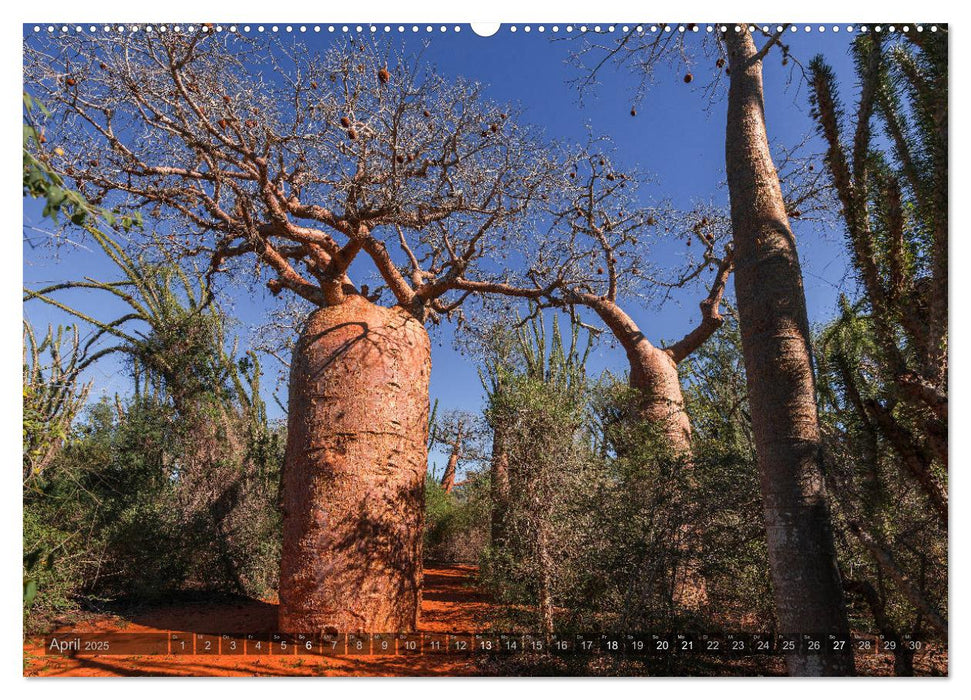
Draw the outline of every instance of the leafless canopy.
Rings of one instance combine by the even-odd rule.
[[[724,212],[709,204],[699,203],[683,209],[665,201],[645,206],[641,187],[646,178],[635,170],[624,168],[612,160],[607,143],[601,142],[588,147],[577,157],[565,191],[565,201],[555,213],[552,226],[565,239],[558,247],[561,256],[570,251],[569,263],[576,266],[569,275],[574,290],[591,293],[614,303],[623,296],[645,295],[649,297],[676,287],[683,287],[709,270],[713,271],[724,259],[722,248],[730,237],[730,228]],[[658,248],[684,246],[674,255],[658,256]],[[681,259],[680,264],[657,264],[657,257]],[[565,260],[559,269],[569,269]]]
[[[349,293],[404,306],[423,321],[454,312],[471,295],[517,297],[567,309],[616,305],[619,298],[682,287],[717,269],[714,286],[723,288],[729,265],[721,247],[729,233],[724,215],[709,205],[683,210],[664,204],[646,207],[637,189],[644,176],[612,162],[610,144],[601,138],[569,150],[552,145],[519,122],[516,109],[490,103],[479,84],[438,74],[421,59],[359,40],[345,40],[319,55],[300,42],[213,34],[142,31],[28,39],[25,48],[25,84],[54,112],[46,127],[47,158],[96,204],[144,209],[157,221],[169,221],[168,239],[187,254],[209,255],[211,273],[251,258],[270,273],[267,285],[274,294],[286,289],[317,305],[336,305]],[[682,240],[684,264],[674,272],[651,263],[655,243],[666,245]],[[380,277],[377,289],[352,282],[351,276],[369,268],[363,261]]]
[[[663,203],[645,206],[639,188],[645,177],[636,171],[620,167],[611,157],[612,148],[606,139],[596,139],[567,156],[568,165],[554,196],[542,201],[544,230],[536,232],[528,256],[530,265],[523,276],[527,286],[504,283],[468,283],[465,287],[481,292],[528,298],[534,302],[530,318],[544,308],[563,308],[576,320],[578,307],[589,307],[623,344],[628,337],[632,343],[644,337],[621,307],[625,299],[666,300],[672,290],[689,286],[711,277],[709,294],[701,304],[702,323],[671,351],[678,361],[691,352],[721,324],[718,309],[732,266],[731,248],[727,243],[731,233],[726,214],[712,205],[700,204],[686,210]],[[677,256],[681,263],[658,265],[656,258],[667,260]],[[660,247],[681,246],[681,250],[659,255]]]
[[[142,31],[29,39],[25,46],[25,85],[54,112],[45,131],[51,162],[96,203],[146,209],[156,220],[171,219],[170,240],[189,254],[210,255],[212,272],[249,254],[270,270],[269,289],[275,294],[286,288],[317,305],[339,304],[347,293],[360,293],[378,302],[385,293],[424,321],[456,309],[476,283],[510,280],[504,261],[523,231],[524,216],[559,171],[541,140],[517,122],[515,110],[488,102],[479,84],[438,74],[419,61],[353,38],[317,55],[302,44],[201,31],[155,33]],[[354,285],[347,272],[358,257],[370,260],[382,280],[377,290]]]
[[[727,84],[721,79],[729,74],[727,50],[722,39],[724,32],[733,31],[737,25],[733,23],[713,25],[707,28],[696,24],[642,23],[622,32],[615,31],[616,26],[597,27],[594,31],[583,31],[559,39],[577,42],[577,48],[571,53],[570,61],[581,73],[574,83],[582,95],[597,85],[601,72],[611,66],[628,71],[638,79],[638,85],[634,95],[635,104],[640,101],[655,79],[655,72],[660,66],[682,71],[684,82],[691,82],[697,77],[691,72],[696,66],[709,78],[703,83],[704,95],[712,101]],[[784,65],[791,63],[796,76],[802,80],[805,72],[802,65],[782,40],[790,24],[772,26],[752,24],[746,26],[763,40],[755,58],[761,61],[775,46],[779,47]],[[703,66],[703,61],[717,69],[713,72]]]

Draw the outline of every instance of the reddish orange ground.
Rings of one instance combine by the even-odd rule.
[[[469,657],[437,655],[429,656],[354,656],[332,657],[306,656],[118,656],[74,657],[45,656],[41,640],[33,639],[24,644],[24,676],[302,676],[327,675],[354,676],[467,675],[477,673]],[[213,630],[231,630],[243,633],[262,633],[276,630],[277,608],[275,603],[253,600],[229,604],[195,603],[162,606],[127,617],[101,616],[71,627],[75,632],[209,632]],[[431,633],[473,633],[481,631],[490,602],[474,587],[475,567],[460,565],[426,568],[420,631]]]
[[[421,676],[489,674],[490,669],[481,665],[474,655],[378,656],[239,656],[235,655],[189,656],[160,655],[124,656],[119,655],[68,657],[44,655],[42,639],[29,639],[24,645],[24,676],[83,676]],[[232,631],[242,633],[267,633],[277,629],[277,605],[272,601],[242,600],[229,603],[206,601],[159,606],[124,615],[95,615],[80,623],[56,628],[53,632],[163,632],[208,633],[215,631]],[[493,606],[475,586],[476,567],[460,565],[426,568],[420,631],[428,633],[450,633],[471,634],[485,630]],[[737,663],[722,660],[709,668],[691,668],[684,672],[706,675],[776,675],[785,672],[781,658],[757,659],[753,657]],[[925,652],[914,661],[918,675],[947,675],[947,650],[929,644]],[[568,667],[558,662],[544,669],[514,666],[491,669],[505,675],[545,673],[599,675],[595,664],[586,669]],[[893,665],[890,656],[857,656],[857,672],[862,675],[893,675]],[[611,665],[606,672],[616,675],[641,675],[651,669]],[[681,671],[659,667],[653,672],[669,673]]]

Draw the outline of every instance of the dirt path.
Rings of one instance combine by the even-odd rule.
[[[315,676],[319,675],[358,676],[468,675],[477,672],[469,657],[441,655],[411,656],[352,656],[330,657],[294,655],[279,656],[195,655],[64,657],[43,655],[42,640],[29,640],[24,646],[24,676]],[[98,616],[68,629],[77,632],[164,632],[207,633],[218,630],[245,633],[266,633],[276,630],[277,604],[256,599],[228,603],[183,603],[156,607],[124,616]],[[475,567],[462,565],[426,567],[420,631],[427,633],[455,633],[472,634],[482,630],[490,604],[487,598],[474,587]]]

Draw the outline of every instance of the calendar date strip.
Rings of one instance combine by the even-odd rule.
[[[349,656],[362,655],[516,654],[533,653],[573,654],[613,654],[635,656],[682,654],[725,655],[846,654],[892,654],[902,649],[915,653],[946,648],[946,642],[907,635],[896,638],[874,635],[739,633],[698,634],[694,633],[561,634],[556,635],[505,633],[406,633],[290,634],[276,633],[216,634],[174,632],[68,633],[47,635],[44,639],[45,654],[61,656],[140,655],[273,655]]]

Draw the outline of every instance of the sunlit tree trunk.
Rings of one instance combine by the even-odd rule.
[[[667,347],[658,347],[652,344],[630,316],[613,300],[586,294],[575,297],[594,310],[626,352],[630,367],[629,380],[631,387],[638,392],[638,417],[654,428],[671,454],[691,461],[691,425],[685,406],[678,370],[679,363],[689,357],[721,327],[723,320],[719,310],[725,288],[732,269],[734,253],[729,248],[721,261],[707,297],[700,302],[701,320],[683,338]]]
[[[280,587],[280,630],[287,632],[324,630],[382,632],[415,630],[419,615],[422,573],[421,550],[427,449],[430,342],[424,326],[400,307],[383,308],[354,294],[338,305],[322,308],[310,315],[295,349],[291,368],[287,450],[282,497],[284,529]]]
[[[690,455],[690,422],[686,412],[675,358],[667,351],[652,344],[629,316],[616,304],[607,300],[598,300],[590,305],[608,326],[616,339],[625,350],[630,367],[629,378],[630,386],[637,391],[638,411],[639,418],[657,430],[658,434],[674,455]]]
[[[848,625],[833,539],[831,521],[821,469],[820,438],[809,340],[810,336],[800,266],[777,174],[770,155],[764,112],[761,58],[750,33],[742,23],[740,32],[729,30],[725,35],[731,68],[726,137],[726,162],[735,250],[735,285],[752,419],[759,465],[770,564],[778,621],[781,631],[796,633],[847,633]],[[788,670],[791,675],[841,675],[854,673],[852,655],[788,655]]]
[[[441,481],[441,486],[446,493],[450,493],[454,489],[458,463],[461,456],[463,435],[462,426],[459,425],[451,451]]]
[[[668,451],[670,457],[682,460],[683,465],[690,468],[692,455],[690,419],[686,411],[677,362],[685,357],[712,334],[721,323],[715,300],[714,311],[717,320],[697,338],[687,339],[669,348],[659,348],[650,343],[634,323],[620,307],[608,301],[599,303],[594,307],[625,349],[630,367],[629,384],[637,393],[637,417],[654,430],[662,449]],[[697,554],[689,551],[688,541],[696,529],[686,524],[679,533],[677,547],[683,556],[676,568],[672,601],[681,608],[697,609],[707,604],[707,582],[701,573]]]
[[[630,363],[630,385],[639,392],[639,417],[648,424],[656,428],[666,447],[676,456],[690,456],[691,450],[690,440],[691,434],[690,420],[686,411],[677,365],[668,353],[651,345],[645,340],[633,344],[627,352]]]
[[[453,489],[455,485],[455,480],[458,460],[459,456],[457,448],[451,452],[441,480],[441,486],[446,493],[450,493]]]

